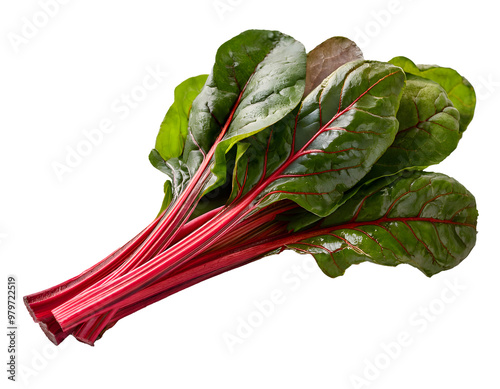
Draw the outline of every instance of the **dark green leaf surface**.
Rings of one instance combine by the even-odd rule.
[[[287,159],[290,155],[293,138],[296,116],[298,108],[280,121],[261,132],[238,143],[238,150],[233,179],[233,189],[230,200],[247,193],[259,183],[276,171]]]
[[[354,186],[367,172],[393,141],[398,127],[396,116],[405,82],[405,76],[401,69],[390,64],[371,61],[354,61],[340,67],[304,100],[300,109],[293,138],[293,152],[284,164],[272,174],[273,181],[260,194],[260,205],[264,206],[283,199],[290,199],[305,209],[319,216],[326,216],[336,208],[344,192]]]
[[[364,180],[365,181],[396,173],[404,169],[422,169],[441,162],[455,149],[461,137],[459,130],[459,113],[448,98],[446,93],[440,85],[430,80],[408,74],[406,86],[397,115],[399,126],[398,132],[393,143],[375,164]]]
[[[422,170],[431,165],[441,162],[455,149],[461,137],[459,130],[459,114],[440,85],[430,80],[409,74],[408,73],[406,87],[403,92],[397,116],[399,128],[394,141],[380,158],[373,166],[368,174],[354,187],[345,193],[342,202],[346,201],[351,197],[364,185],[376,179],[397,173],[403,170]],[[296,231],[318,221],[319,217],[304,212],[300,217],[296,217],[290,221],[289,229]]]
[[[305,83],[306,54],[303,45],[289,36],[275,31],[249,30],[231,39],[219,48],[213,70],[200,94],[193,102],[188,129],[189,134],[182,159],[187,160],[193,152],[205,156],[216,141],[220,139],[215,154],[216,162],[212,168],[213,174],[205,192],[223,183],[226,177],[226,154],[235,143],[261,131],[281,119],[298,105],[302,97]]]
[[[441,67],[433,65],[416,65],[408,58],[402,56],[396,57],[389,61],[391,63],[402,68],[405,72],[429,79],[440,84],[447,93],[449,98],[460,113],[460,133],[464,132],[471,121],[473,117],[476,103],[476,97],[475,92],[471,84],[457,72],[451,68]]]
[[[367,261],[382,265],[393,266],[403,263],[410,264],[429,276],[458,265],[469,253],[475,244],[476,236],[477,211],[474,197],[457,181],[443,174],[423,172],[413,172],[397,177],[393,176],[380,179],[365,187],[335,212],[323,220],[320,226],[313,228],[312,236],[288,247],[302,253],[312,253],[325,274],[331,277],[342,275],[349,266]]]
[[[306,54],[303,45],[292,38],[276,31],[249,30],[224,43],[218,50],[212,72],[208,78],[201,76],[187,80],[176,88],[176,100],[166,116],[157,139],[156,148],[150,153],[150,161],[157,169],[169,175],[171,193],[166,191],[166,198],[176,199],[195,175],[204,161],[214,173],[210,175],[203,185],[203,197],[193,215],[198,215],[212,208],[214,204],[221,205],[226,202],[230,192],[225,188],[218,189],[231,175],[233,164],[227,165],[228,153],[235,143],[255,134],[278,121],[295,107],[302,97],[305,81]],[[219,144],[214,154],[218,163],[211,162],[214,143]],[[173,173],[176,168],[180,169],[180,173]]]

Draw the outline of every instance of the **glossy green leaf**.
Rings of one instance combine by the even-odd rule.
[[[298,114],[295,130],[292,136],[293,151],[285,162],[269,177],[273,179],[259,195],[260,206],[266,206],[276,201],[290,199],[305,209],[319,216],[326,216],[336,208],[341,200],[344,192],[353,187],[367,172],[393,141],[398,127],[396,116],[405,82],[405,76],[401,69],[390,64],[371,61],[354,61],[343,65],[328,78],[303,101]]]
[[[162,123],[156,139],[155,149],[150,152],[149,159],[153,166],[171,178],[164,183],[164,197],[160,211],[160,213],[169,206],[171,202],[185,186],[187,181],[174,181],[170,182],[175,174],[172,170],[172,165],[178,163],[178,157],[182,154],[184,147],[187,134],[188,120],[190,110],[193,101],[199,93],[207,79],[208,75],[202,75],[189,78],[176,87],[174,93],[174,102],[168,110]],[[166,161],[173,158],[171,162]]]
[[[394,141],[382,156],[374,165],[364,181],[396,173],[404,169],[422,169],[441,162],[456,148],[461,137],[459,126],[460,115],[442,87],[433,81],[409,74],[407,78],[407,83],[397,115],[399,123],[399,129]]]
[[[246,194],[259,183],[262,182],[271,175],[286,161],[290,154],[293,138],[296,117],[298,108],[280,121],[261,132],[238,143],[238,155],[236,161],[232,183],[233,187],[230,200],[231,202],[235,198]]]
[[[159,132],[156,139],[155,149],[164,160],[178,157],[182,155],[186,138],[188,131],[188,118],[191,107],[193,101],[200,92],[207,79],[208,75],[202,75],[189,78],[176,87],[174,93],[174,102],[168,110],[162,123],[161,123]]]
[[[351,197],[364,185],[378,178],[398,173],[403,170],[422,170],[431,165],[441,162],[455,149],[461,137],[459,130],[459,114],[440,85],[430,80],[409,74],[408,73],[406,87],[403,93],[397,115],[399,128],[394,141],[380,158],[373,166],[368,174],[350,190],[345,193],[342,202],[346,201]],[[321,218],[304,212],[302,216],[291,219],[289,226],[290,230],[297,231],[317,222]]]
[[[470,83],[456,71],[450,68],[436,66],[434,65],[416,65],[408,58],[400,56],[392,59],[389,62],[402,68],[405,72],[429,79],[440,84],[447,93],[449,98],[460,113],[460,133],[464,132],[471,121],[473,117],[476,103],[476,97],[474,89]]]
[[[227,177],[231,178],[233,162],[227,163],[228,154],[235,143],[259,132],[278,121],[295,107],[302,97],[305,81],[306,54],[303,45],[292,38],[276,31],[256,30],[248,30],[225,43],[218,49],[213,70],[200,91],[201,76],[195,79],[189,79],[177,88],[176,99],[183,93],[186,100],[182,111],[175,103],[167,115],[157,140],[157,148],[150,153],[150,160],[153,165],[171,178],[172,199],[176,199],[198,172],[213,170],[214,174],[205,175],[201,186],[200,201],[193,215],[198,215],[218,205],[224,204],[229,196]],[[175,181],[172,166],[179,167],[182,171]],[[181,135],[186,142],[168,141],[173,137]],[[174,115],[178,111],[186,114],[189,105],[189,119],[184,115]],[[182,143],[182,156],[178,157],[178,151]],[[158,147],[162,141],[165,148]],[[182,126],[182,131],[173,131]],[[213,160],[214,153],[217,162]]]
[[[308,53],[307,58],[306,79],[306,83],[304,95],[306,96],[313,90],[320,85],[324,79],[341,66],[348,62],[363,59],[363,55],[361,50],[354,42],[347,38],[343,37],[332,37],[323,42]]]
[[[213,174],[205,192],[211,190],[224,182],[226,175],[226,154],[235,143],[261,131],[281,119],[298,105],[302,97],[305,84],[306,54],[303,45],[289,36],[275,31],[249,30],[231,39],[219,48],[213,70],[199,96],[194,100],[189,120],[188,132],[192,135],[187,138],[183,159],[187,159],[191,153],[198,153],[204,156],[208,155],[212,146],[216,143],[215,162],[212,167]]]
[[[476,236],[477,211],[474,197],[457,181],[443,174],[423,172],[414,172],[398,176],[382,178],[365,187],[336,211],[322,221],[321,225],[305,231],[306,238],[287,246],[301,253],[311,253],[316,259],[323,272],[331,277],[342,275],[348,267],[365,261],[388,266],[395,266],[402,263],[410,264],[429,276],[458,265],[469,253],[475,244]]]

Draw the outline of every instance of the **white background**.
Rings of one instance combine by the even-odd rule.
[[[35,388],[137,387],[300,388],[446,388],[498,387],[499,321],[498,194],[495,190],[498,164],[500,83],[498,40],[498,15],[486,1],[273,1],[267,0],[175,1],[68,1],[48,16],[36,0],[1,2],[0,25],[2,31],[0,73],[0,167],[2,186],[0,206],[1,300],[6,301],[6,275],[13,274],[18,277],[19,297],[40,290],[77,274],[123,244],[154,217],[162,200],[163,175],[150,166],[147,158],[160,123],[173,98],[173,87],[189,76],[210,72],[217,46],[245,29],[254,28],[276,29],[296,37],[310,50],[330,36],[343,35],[357,41],[368,59],[387,60],[397,55],[406,55],[418,63],[434,63],[455,68],[474,84],[478,97],[476,115],[456,152],[434,170],[454,176],[476,196],[480,213],[477,247],[459,267],[429,279],[411,267],[388,268],[365,264],[351,268],[343,278],[329,279],[317,269],[307,267],[306,257],[288,253],[266,259],[199,284],[131,316],[112,328],[93,348],[69,339],[57,348],[49,342],[21,305],[18,310],[18,382],[7,384]],[[115,126],[61,181],[53,170],[54,162],[64,163],[69,148],[75,149],[85,139],[84,132],[95,128],[107,117]],[[239,323],[258,316],[255,303],[268,299],[275,289],[284,295],[269,316],[237,345],[229,347],[223,336],[237,333]],[[129,113],[115,111],[124,104],[119,99],[141,84],[151,67],[167,73]],[[412,342],[390,358],[381,344],[393,344],[404,331]],[[40,27],[21,43],[12,41],[33,18]],[[430,306],[435,315],[425,320],[418,309]],[[6,346],[0,347],[0,366],[7,360]],[[353,385],[353,376],[368,380],[369,385]],[[368,365],[386,363],[378,374]],[[454,295],[449,289],[450,282],[461,285]],[[7,374],[2,367],[0,377],[4,388]],[[440,298],[443,293],[455,301],[444,303]],[[1,316],[6,315],[5,303],[1,303]],[[295,275],[297,266],[307,268]]]

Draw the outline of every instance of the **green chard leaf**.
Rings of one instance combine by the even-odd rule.
[[[226,153],[238,142],[261,131],[280,120],[297,106],[302,98],[305,84],[306,54],[302,44],[289,36],[275,31],[249,30],[231,39],[219,48],[213,70],[201,92],[193,103],[189,120],[188,133],[183,159],[188,160],[193,153],[206,157],[215,143],[215,163],[211,165],[212,175],[205,189],[204,194],[220,185],[225,181],[227,171],[226,162]]]
[[[397,116],[399,123],[399,130],[393,143],[374,165],[368,175],[364,178],[364,182],[384,176],[394,174],[405,169],[421,170],[427,167],[441,162],[456,148],[461,137],[459,129],[459,122],[460,114],[448,97],[444,89],[438,83],[408,73],[406,89],[403,94]]]
[[[300,253],[309,253],[314,256],[323,272],[332,278],[342,275],[348,267],[365,261],[388,266],[395,266],[402,263],[410,264],[429,276],[456,266],[469,254],[475,243],[476,237],[477,211],[474,197],[457,181],[443,174],[423,172],[408,172],[401,176],[384,177],[366,186],[331,215],[321,221],[320,225],[301,233],[307,237],[287,246]]]
[[[164,161],[182,155],[187,134],[189,112],[193,101],[200,92],[207,79],[208,75],[201,75],[189,78],[176,87],[174,93],[174,102],[168,110],[162,123],[161,123],[159,132],[156,139],[155,149]]]
[[[286,159],[290,153],[292,141],[292,135],[298,110],[296,109],[281,120],[264,130],[238,143],[238,154],[236,166],[240,165],[240,169],[235,169],[233,178],[235,185],[230,200],[236,197],[241,187],[240,180],[245,179],[247,190],[243,189],[243,194],[251,187],[255,186],[260,179],[267,176],[277,169]],[[363,58],[362,52],[353,41],[343,37],[333,37],[322,43],[308,53],[307,57],[305,95],[309,94],[312,90],[319,86],[324,79],[345,63]],[[244,168],[248,163],[249,169]],[[269,141],[272,134],[272,142]],[[263,175],[263,169],[267,170]]]
[[[231,148],[237,142],[262,130],[278,121],[292,110],[301,100],[305,82],[306,53],[302,44],[290,37],[277,31],[249,30],[224,43],[217,52],[215,63],[210,76],[200,76],[188,79],[176,88],[175,99],[162,124],[157,138],[156,147],[150,154],[149,158],[153,166],[169,176],[171,193],[166,191],[166,199],[175,200],[187,186],[205,161],[213,172],[203,184],[203,197],[192,216],[198,215],[226,202],[229,195],[227,178],[231,176],[233,166]],[[168,205],[169,201],[163,201],[162,211]],[[177,168],[183,173],[174,173]],[[215,152],[215,161],[211,161]]]
[[[178,157],[182,155],[187,134],[189,112],[193,101],[199,93],[207,79],[208,75],[199,75],[201,76],[191,77],[184,81],[175,88],[174,97],[174,101],[167,112],[163,121],[156,139],[155,149],[150,152],[149,159],[151,163],[155,168],[168,175],[174,187],[178,186],[175,191],[182,191],[184,179],[175,181],[174,177],[175,173],[174,168],[180,166],[186,168],[183,163]]]
[[[164,191],[165,195],[161,206],[160,213],[169,206],[172,200],[178,196],[182,191],[190,180],[191,176],[186,173],[187,167],[178,157],[182,155],[187,134],[188,118],[192,103],[201,90],[206,81],[208,75],[202,75],[189,78],[181,83],[175,88],[174,95],[174,101],[168,110],[162,123],[156,139],[155,149],[150,152],[149,159],[152,165],[159,170],[170,177],[164,184]],[[178,168],[185,173],[180,174],[174,170]]]
[[[390,64],[371,61],[354,61],[340,67],[306,98],[298,110],[248,142],[253,146],[248,148],[247,154],[252,149],[251,158],[240,158],[237,165],[236,179],[233,183],[233,198],[236,192],[246,193],[255,186],[259,185],[258,207],[264,207],[280,200],[289,199],[316,215],[325,216],[331,213],[338,205],[345,191],[354,186],[367,172],[393,141],[398,127],[396,114],[405,82],[405,76],[401,69]]]
[[[406,87],[403,93],[397,115],[399,127],[394,141],[380,158],[373,166],[368,174],[364,177],[351,189],[344,194],[342,202],[346,201],[365,185],[379,178],[395,174],[405,170],[422,170],[427,167],[441,162],[455,149],[461,137],[459,130],[459,114],[442,87],[433,81],[416,76],[408,73]],[[290,230],[296,231],[318,221],[320,217],[305,213],[300,217],[296,217],[291,220],[289,226]]]
[[[431,80],[441,85],[447,93],[449,98],[453,103],[454,107],[460,112],[460,132],[463,133],[473,118],[476,102],[476,97],[474,89],[470,83],[456,71],[450,68],[435,66],[437,65],[416,65],[409,59],[402,56],[392,58],[389,62],[402,68],[405,72]]]

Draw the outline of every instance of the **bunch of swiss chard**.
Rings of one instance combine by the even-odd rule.
[[[249,30],[229,40],[218,49],[211,74],[188,78],[175,89],[175,98],[162,123],[150,161],[155,167],[168,176],[164,186],[165,197],[159,215],[133,239],[103,260],[74,278],[24,299],[30,313],[52,342],[58,344],[70,334],[91,345],[120,319],[144,307],[203,280],[283,250],[312,254],[323,272],[330,277],[341,276],[350,265],[367,261],[391,267],[406,262],[429,276],[456,266],[468,255],[475,243],[477,211],[474,197],[457,181],[443,174],[424,172],[425,167],[439,163],[454,150],[473,116],[475,104],[474,90],[467,80],[450,68],[416,65],[407,58],[397,57],[387,62],[364,60],[361,51],[351,40],[339,37],[329,39],[307,54],[302,44],[291,37],[276,31]]]

